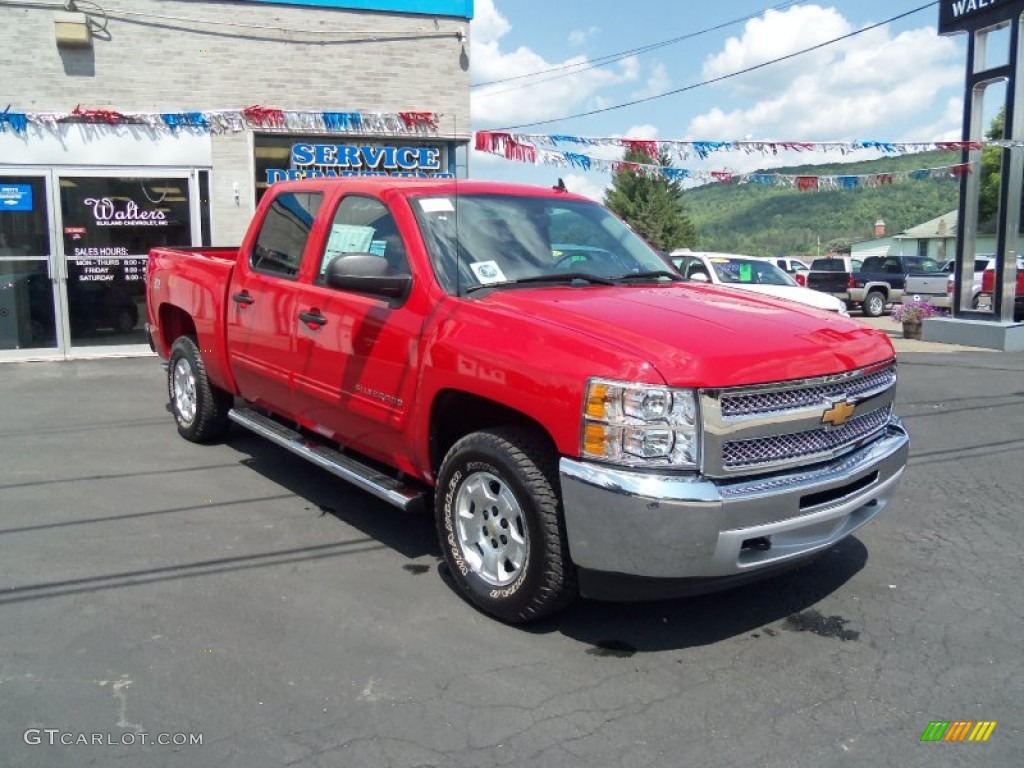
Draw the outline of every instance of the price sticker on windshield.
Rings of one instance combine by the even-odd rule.
[[[739,272],[739,278],[741,282],[752,282],[753,278],[753,272],[752,265],[747,263],[739,264],[738,274]]]

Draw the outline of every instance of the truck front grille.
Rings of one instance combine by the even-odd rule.
[[[897,377],[895,361],[891,360],[844,374],[780,382],[774,384],[715,390],[707,389],[701,392],[704,473],[714,478],[763,473],[800,466],[837,457],[881,435],[891,418]]]
[[[723,396],[721,405],[722,415],[728,417],[786,411],[809,406],[816,406],[844,397],[856,397],[886,389],[892,386],[896,380],[895,364],[876,372],[844,382],[838,382],[805,388]]]
[[[822,428],[790,434],[737,441],[729,441],[724,444],[722,454],[722,465],[728,469],[756,467],[763,464],[790,460],[830,452],[836,449],[859,442],[884,429],[890,418],[892,408],[883,408],[852,419],[838,428]]]

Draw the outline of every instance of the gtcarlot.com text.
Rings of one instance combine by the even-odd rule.
[[[24,743],[28,745],[73,746],[129,746],[133,745],[182,746],[192,746],[203,745],[203,733],[151,733],[147,732],[99,733],[70,732],[52,728],[29,728],[23,734]]]

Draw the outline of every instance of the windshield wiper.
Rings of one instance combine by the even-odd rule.
[[[655,270],[651,271],[631,273],[616,278],[616,281],[650,280],[654,278],[666,277],[675,282],[683,280],[682,276],[677,273],[671,272],[667,270]]]
[[[579,272],[568,272],[552,275],[540,275],[493,283],[472,286],[465,289],[466,295],[485,289],[491,289],[502,288],[533,284],[572,284],[577,283],[613,286],[617,284],[616,280]]]

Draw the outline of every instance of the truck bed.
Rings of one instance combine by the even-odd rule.
[[[235,391],[227,355],[223,319],[232,271],[240,249],[227,247],[162,247],[151,250],[147,266],[150,295],[147,305],[149,338],[154,349],[164,360],[169,356],[170,346],[176,338],[188,332],[187,323],[192,325],[210,380],[228,391]],[[180,313],[181,306],[190,308],[190,314]]]

